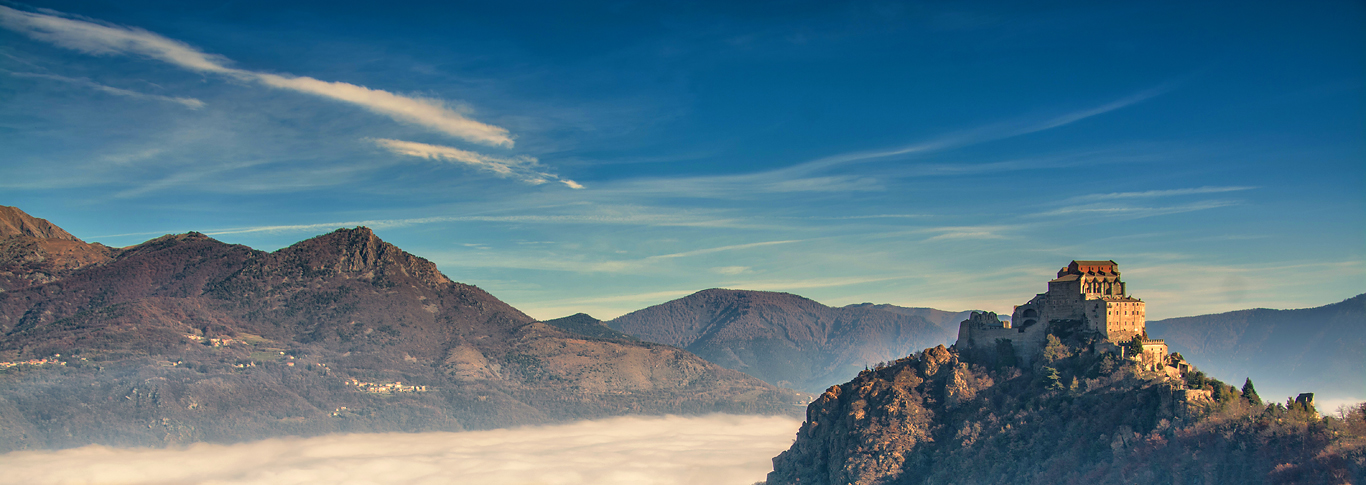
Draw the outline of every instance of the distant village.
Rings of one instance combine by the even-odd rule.
[[[347,383],[356,387],[363,392],[378,394],[410,393],[417,392],[427,392],[427,386],[423,385],[403,385],[402,382],[384,383],[380,383],[361,381],[354,379],[350,379]]]
[[[0,362],[0,369],[22,366],[31,366],[56,365],[65,366],[67,362],[56,360],[60,357],[60,353],[51,358],[32,359],[24,361],[8,361]]]

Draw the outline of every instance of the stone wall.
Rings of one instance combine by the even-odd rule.
[[[974,349],[979,351],[994,352],[998,340],[1009,340],[1021,365],[1028,365],[1043,346],[1046,339],[1047,324],[1038,324],[1022,327],[1013,327],[1010,322],[1002,322],[994,312],[973,312],[969,318],[960,323],[959,335],[956,345],[960,350]]]
[[[1106,301],[1106,311],[1103,335],[1110,340],[1119,341],[1127,341],[1135,336],[1144,334],[1146,325],[1145,314],[1145,306],[1143,302],[1131,299],[1116,301]]]
[[[1080,288],[1080,280],[1073,279],[1069,281],[1054,281],[1049,283],[1049,291],[1045,295],[1046,300],[1044,305],[1046,321],[1053,320],[1085,320],[1084,298]]]

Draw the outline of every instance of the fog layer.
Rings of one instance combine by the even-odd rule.
[[[121,449],[93,446],[61,451],[17,452],[0,456],[0,483],[47,484],[288,484],[321,483],[348,484],[426,483],[517,484],[750,484],[762,480],[771,467],[771,459],[791,445],[800,421],[779,417],[713,415],[705,417],[626,417],[553,426],[457,433],[402,433],[337,435],[304,439],[276,439],[232,445],[197,444],[185,449]]]

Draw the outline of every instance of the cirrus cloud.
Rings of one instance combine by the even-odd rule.
[[[452,147],[391,139],[370,139],[377,145],[395,154],[440,161],[456,162],[494,173],[500,176],[514,178],[530,184],[537,185],[552,181],[557,181],[573,189],[582,189],[584,186],[572,180],[560,178],[556,175],[541,171],[537,159],[526,156],[508,158],[496,157]]]
[[[507,129],[472,120],[446,106],[442,101],[401,95],[344,82],[328,82],[309,77],[273,74],[230,67],[231,61],[225,57],[203,52],[186,43],[165,37],[143,29],[69,17],[51,13],[26,12],[0,5],[0,26],[63,47],[95,55],[133,55],[159,60],[190,71],[223,75],[272,87],[314,95],[348,103],[391,118],[480,144],[511,147],[514,143]]]

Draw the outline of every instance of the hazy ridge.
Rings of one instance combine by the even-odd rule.
[[[919,349],[947,342],[949,331],[922,316],[857,306],[833,308],[800,296],[786,293],[741,290],[709,289],[675,300],[630,313],[608,322],[610,327],[644,340],[678,346],[725,367],[742,371],[776,385],[816,393],[853,376],[870,365],[899,358]]]
[[[1315,390],[1323,397],[1366,399],[1366,293],[1337,303],[1313,308],[1285,310],[1253,309],[1215,314],[1167,319],[1147,322],[1151,337],[1164,339],[1171,349],[1199,362],[1210,374],[1234,377],[1252,377],[1264,394],[1288,395]]]

